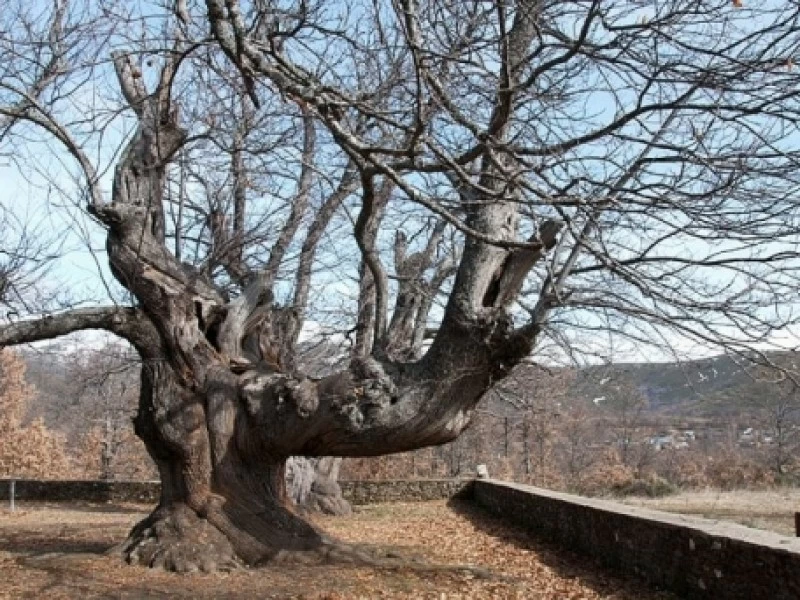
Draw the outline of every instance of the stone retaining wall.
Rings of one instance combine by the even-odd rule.
[[[590,557],[612,569],[637,576],[662,589],[668,589],[686,598],[760,600],[800,600],[800,540],[734,524],[626,506],[617,503],[568,495],[532,487],[491,480],[476,480],[472,489],[473,501],[506,520],[531,531],[534,536]]]
[[[157,503],[160,484],[156,481],[63,481],[17,480],[15,484],[15,496],[17,501],[58,502],[74,501],[79,502],[124,502]],[[395,481],[340,481],[344,497],[354,505],[371,504],[385,502],[410,501],[422,501],[449,498],[469,484],[469,480],[399,480]],[[10,480],[0,480],[0,501],[7,501],[9,497]]]
[[[160,485],[158,481],[115,481],[93,480],[15,480],[15,497],[18,502],[30,501],[41,502],[90,502],[94,503],[109,502],[126,502],[149,503],[155,504],[158,500]],[[10,485],[10,480],[2,479],[0,483],[0,500],[7,501],[9,497]]]
[[[360,505],[390,502],[401,502],[424,501],[449,498],[460,492],[471,483],[471,480],[405,480],[383,481],[339,481],[345,498],[353,505]]]

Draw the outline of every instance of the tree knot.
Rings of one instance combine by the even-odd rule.
[[[294,404],[296,413],[302,418],[307,418],[316,411],[319,405],[319,397],[317,385],[312,379],[304,378],[303,380],[290,382],[287,386],[290,396]]]
[[[301,418],[307,418],[316,411],[319,405],[319,395],[317,383],[309,378],[294,379],[282,374],[255,374],[242,381],[241,396],[245,402],[248,413],[251,417],[256,417],[260,420],[267,420],[268,416],[293,411]]]
[[[394,404],[398,395],[397,387],[390,376],[386,372],[383,364],[373,358],[355,358],[351,363],[350,368],[353,384],[350,388],[342,408],[357,425],[361,424],[387,406]]]

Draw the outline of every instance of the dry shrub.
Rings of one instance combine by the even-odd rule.
[[[565,478],[564,474],[555,461],[551,454],[547,456],[545,461],[541,461],[533,464],[530,473],[524,473],[515,477],[512,468],[512,461],[508,459],[504,459],[499,462],[501,470],[497,472],[490,470],[490,476],[501,479],[514,480],[539,487],[557,490],[560,489],[566,489]]]
[[[676,493],[678,489],[675,485],[655,473],[651,472],[643,476],[641,476],[617,486],[612,489],[613,494],[620,496],[633,496],[662,497]]]
[[[685,450],[665,450],[660,452],[656,464],[656,469],[660,475],[675,485],[684,488],[704,488],[712,484],[707,471],[708,463],[708,457],[703,453]]]
[[[583,472],[572,485],[573,491],[589,495],[603,495],[630,484],[635,478],[633,469],[621,463],[617,452],[612,449],[608,449],[600,455],[593,467]]]
[[[708,458],[706,472],[708,481],[715,487],[727,490],[742,488],[771,486],[775,484],[775,474],[753,459],[743,456],[741,452],[728,450],[730,451],[721,451],[715,455]]]
[[[37,419],[27,425],[23,425],[23,417],[35,390],[25,382],[25,364],[20,357],[8,350],[0,350],[0,477],[54,478],[63,478],[72,474],[66,448],[66,437],[47,428],[42,419]]]
[[[516,476],[514,470],[514,466],[510,457],[499,457],[498,459],[492,460],[486,465],[489,473],[490,477],[502,480],[518,480],[527,483],[532,483],[530,476]]]
[[[601,455],[600,459],[589,469],[582,473],[580,479],[569,489],[582,494],[595,496],[602,495],[628,496],[632,495],[641,496],[658,497],[675,493],[678,489],[672,482],[666,479],[653,470],[645,472],[638,472],[633,467],[623,464],[620,459],[619,454],[615,449],[608,448]]]
[[[430,479],[447,478],[453,476],[449,457],[450,447],[437,447],[420,449],[415,451],[381,456],[361,458],[345,458],[342,463],[340,474],[340,480],[389,480],[412,479]]]
[[[341,478],[355,480],[387,480],[413,478],[415,469],[415,457],[410,453],[363,458],[348,458],[343,461],[341,471]],[[427,477],[431,469],[421,465]]]

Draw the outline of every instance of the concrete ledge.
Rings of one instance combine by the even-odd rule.
[[[156,481],[26,480],[15,480],[15,496],[18,501],[59,502],[131,502],[155,504],[158,500],[160,484]],[[449,480],[346,481],[340,481],[344,497],[354,505],[404,501],[423,501],[449,498],[470,484],[469,480]],[[10,480],[0,479],[0,501],[7,501],[9,497]]]
[[[475,480],[472,490],[473,500],[480,506],[508,521],[528,529],[534,536],[593,558],[608,568],[637,576],[662,589],[667,589],[687,598],[759,600],[797,600],[800,596],[800,540],[735,524],[627,506],[608,501],[589,499],[528,486],[490,480]]]

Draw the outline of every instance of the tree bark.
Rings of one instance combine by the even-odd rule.
[[[309,458],[299,457],[292,457],[287,465],[287,482],[290,498],[298,509],[304,512],[319,512],[324,514],[342,516],[351,514],[352,509],[348,501],[344,498],[341,487],[338,482],[339,471],[342,459],[338,457]]]
[[[161,481],[161,494],[158,505],[151,515],[135,526],[120,550],[128,562],[182,572],[230,569],[242,564],[254,565],[295,555],[322,560],[337,546],[296,513],[288,496],[285,479],[286,457],[277,455],[261,457],[256,461],[228,435],[237,416],[232,401],[214,392],[206,399],[182,387],[171,367],[162,360],[146,361],[142,371],[142,390],[135,428],[157,465]]]

